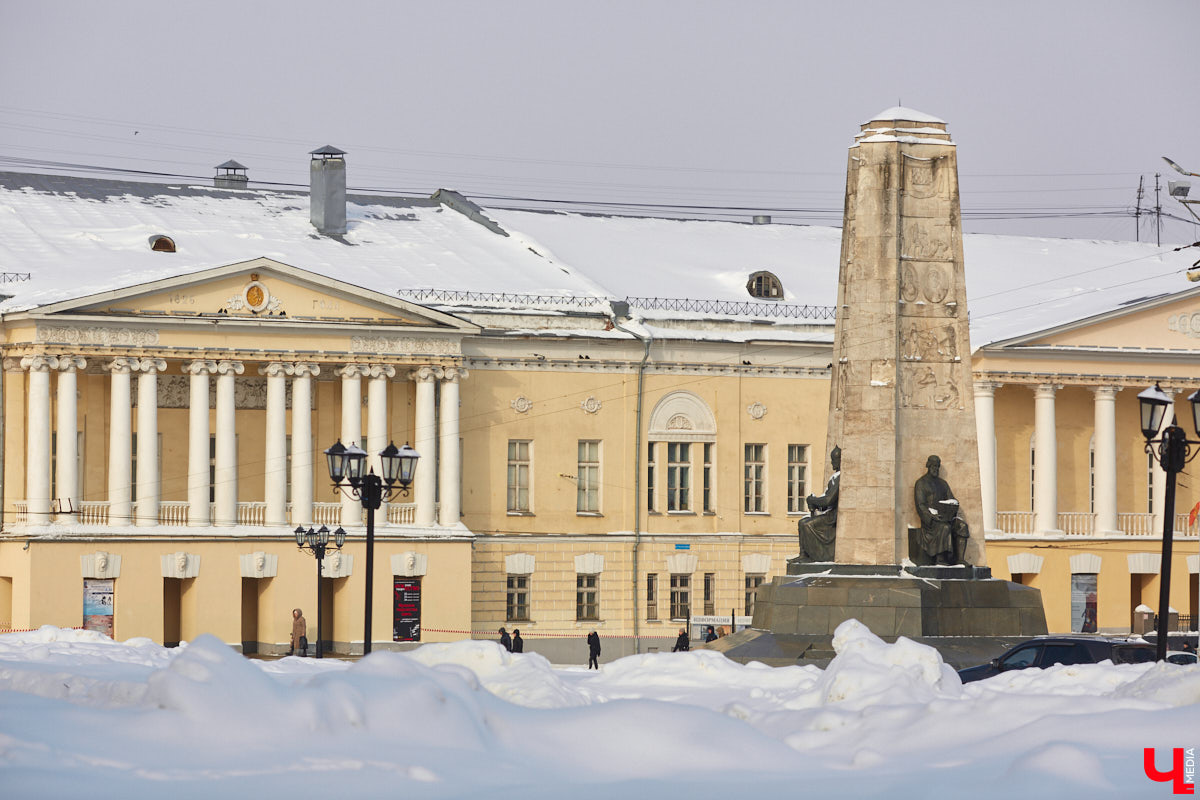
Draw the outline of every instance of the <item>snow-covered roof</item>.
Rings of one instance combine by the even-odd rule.
[[[944,120],[917,110],[901,106],[894,106],[884,110],[869,118],[863,125],[875,121],[887,120],[891,121],[900,120],[916,122],[923,122],[945,124]]]
[[[729,304],[752,301],[745,286],[750,274],[765,269],[781,279],[785,304],[835,305],[841,230],[832,227],[621,217],[567,213],[483,209],[500,227],[500,234],[468,215],[427,198],[349,196],[347,233],[342,237],[319,236],[310,223],[306,192],[237,190],[0,172],[0,272],[30,273],[30,279],[0,284],[0,314],[263,257],[390,295],[419,289],[579,298],[594,309],[594,298],[665,298],[724,303],[717,308],[639,310],[648,320],[754,316]],[[977,235],[963,237],[972,340],[974,347],[1120,308],[1139,299],[1188,289],[1182,274],[1198,254],[1138,243]],[[173,238],[177,253],[152,252],[147,239],[156,234]],[[802,319],[808,342],[822,339],[815,326],[832,326],[829,320]],[[776,326],[755,326],[772,338],[793,338]],[[434,304],[453,313],[454,298]]]

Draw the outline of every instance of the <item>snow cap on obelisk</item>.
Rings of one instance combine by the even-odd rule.
[[[941,456],[942,475],[953,488],[971,533],[965,557],[973,565],[984,565],[979,469],[973,399],[956,153],[944,120],[910,109],[893,106],[862,125],[849,154],[834,347],[835,353],[826,454],[839,444],[842,453],[835,561],[854,564],[900,564],[908,554],[908,528],[920,525],[914,502],[914,483],[925,473],[928,456]]]

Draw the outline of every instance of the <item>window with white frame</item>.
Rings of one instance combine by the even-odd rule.
[[[1035,436],[1031,435],[1029,446],[1029,485],[1030,511],[1036,511],[1036,459]]]
[[[655,572],[647,574],[646,591],[646,620],[656,620],[659,618],[658,611],[658,597],[657,593],[658,585],[658,576]]]
[[[527,440],[509,440],[507,458],[507,512],[512,513],[531,513],[530,490],[531,442]]]
[[[657,442],[649,442],[647,445],[647,470],[646,491],[647,495],[646,499],[648,512],[656,512],[658,507],[656,501],[656,462]]]
[[[807,477],[809,446],[804,444],[793,444],[788,446],[788,475],[787,479],[788,493],[788,513],[802,513],[805,509],[805,499],[807,492]]]
[[[671,620],[682,620],[690,617],[690,584],[691,574],[670,574],[670,600]]]
[[[715,444],[705,442],[702,446],[703,451],[702,480],[702,511],[707,514],[715,512],[714,481],[714,456]]]
[[[1152,514],[1154,511],[1154,475],[1156,463],[1152,453],[1147,453],[1147,512]]]
[[[576,621],[599,621],[598,587],[598,574],[577,574],[576,599]]]
[[[765,494],[766,468],[766,444],[746,444],[744,450],[745,455],[744,472],[744,512],[749,513],[762,513],[766,511]]]
[[[1093,435],[1089,443],[1089,513],[1095,513],[1095,491],[1096,487],[1095,474],[1095,439]]]
[[[577,513],[595,514],[600,512],[600,442],[591,440],[580,440],[578,444],[577,481]]]
[[[705,573],[703,577],[703,606],[705,615],[715,615],[715,573]]]
[[[515,575],[509,574],[507,578],[506,609],[506,620],[511,621],[528,621],[530,617],[529,596],[529,575]]]
[[[679,442],[668,442],[667,447],[667,511],[691,511],[690,490],[691,451],[689,443]]]
[[[761,574],[745,574],[745,605],[744,607],[746,616],[753,616],[756,595],[758,587],[762,585],[765,580],[765,575]]]

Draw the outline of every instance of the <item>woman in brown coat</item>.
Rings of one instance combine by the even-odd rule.
[[[293,609],[293,624],[291,638],[291,647],[287,655],[293,655],[298,649],[301,655],[307,655],[306,650],[306,621],[300,608]]]

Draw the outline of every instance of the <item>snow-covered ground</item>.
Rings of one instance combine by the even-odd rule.
[[[1016,672],[964,686],[933,649],[905,640],[886,645],[854,620],[841,625],[834,643],[838,654],[828,668],[741,666],[714,652],[636,655],[605,664],[599,672],[552,666],[537,654],[511,655],[489,641],[426,645],[410,654],[379,652],[357,663],[293,658],[272,662],[246,660],[209,635],[170,651],[143,639],[115,643],[95,633],[54,629],[0,636],[0,797],[67,797],[179,798],[314,796],[548,798],[732,797],[776,791],[790,796],[920,798],[1167,797],[1172,789],[1143,775],[1143,748],[1158,747],[1159,769],[1169,769],[1170,747],[1200,747],[1200,668],[1169,665],[1088,665]]]

